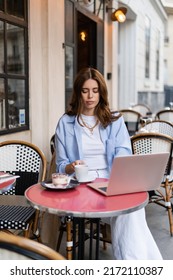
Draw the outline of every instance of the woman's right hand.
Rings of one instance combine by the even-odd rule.
[[[66,165],[65,170],[66,174],[71,174],[75,172],[75,165],[85,164],[86,163],[82,160],[77,160],[71,163]]]

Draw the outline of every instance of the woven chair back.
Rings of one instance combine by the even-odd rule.
[[[170,123],[166,121],[160,120],[156,120],[152,121],[143,126],[142,130],[148,132],[146,131],[151,132],[155,132],[165,134],[171,136],[169,137],[173,137],[173,124]]]
[[[19,175],[21,177],[16,180],[16,185],[9,191],[4,194],[9,194],[24,195],[25,190],[30,186],[36,183],[45,179],[46,169],[46,161],[45,157],[38,147],[30,143],[22,141],[6,141],[0,143],[0,171],[7,172],[11,174]]]
[[[144,117],[148,115],[149,114],[151,114],[151,110],[147,105],[143,104],[136,104],[132,106],[132,109],[138,112]]]
[[[140,126],[140,122],[142,118],[142,116],[139,112],[129,109],[123,109],[119,111],[123,116],[125,123],[129,132],[130,136],[134,134],[135,132],[139,130]]]
[[[156,121],[158,119],[168,121],[168,122],[173,123],[173,109],[164,109],[166,110],[161,110],[156,113],[155,117]]]
[[[131,137],[132,149],[133,153],[136,154],[149,154],[165,152],[169,152],[170,155],[169,158],[165,171],[165,175],[169,175],[171,170],[172,156],[173,138],[163,134],[151,132],[147,133],[145,133],[137,134]]]

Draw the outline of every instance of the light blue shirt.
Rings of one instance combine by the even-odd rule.
[[[77,160],[83,160],[82,137],[82,127],[79,126],[76,116],[71,116],[64,114],[60,119],[57,125],[55,135],[56,157],[56,171],[61,173],[65,173],[65,169],[66,165]],[[113,158],[118,156],[131,154],[131,144],[130,139],[123,117],[120,117],[119,119],[113,122],[105,128],[100,125],[99,127],[101,140],[106,147],[106,156],[108,167],[109,172],[112,165]]]

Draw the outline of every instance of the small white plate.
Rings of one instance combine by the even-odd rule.
[[[80,180],[79,183],[88,183],[93,181],[97,178],[95,176],[91,175],[89,176],[84,180]]]
[[[68,184],[66,185],[55,185],[51,183],[46,184],[48,183],[43,184],[42,182],[42,186],[43,186],[50,189],[59,190],[67,189],[67,186],[69,189],[69,185]]]
[[[66,190],[74,188],[80,184],[76,181],[73,182],[73,180],[69,180],[71,181],[66,185],[59,185],[57,186],[53,185],[51,180],[47,180],[49,181],[45,181],[41,182],[41,185],[46,188],[48,189],[55,190]]]

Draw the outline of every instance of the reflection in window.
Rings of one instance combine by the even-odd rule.
[[[8,82],[8,118],[9,128],[13,128],[21,125],[21,110],[23,111],[25,107],[25,86],[24,81],[15,79],[9,79]]]
[[[7,71],[13,73],[18,73],[23,74],[24,72],[24,29],[14,25],[8,24],[7,25]]]
[[[73,87],[73,48],[68,46],[66,46],[65,48],[65,52],[66,60],[65,58],[66,63],[65,65],[65,69],[66,77],[65,75],[66,88],[68,88],[68,89]]]
[[[150,20],[146,15],[145,20],[145,77],[148,78],[149,78],[150,74],[150,40],[151,24]]]
[[[0,73],[3,73],[4,71],[4,41],[2,40],[4,33],[4,24],[1,20],[0,23]]]
[[[156,34],[156,79],[159,80],[159,74],[160,60],[160,33],[159,30]]]
[[[4,129],[5,127],[5,92],[4,83],[4,79],[0,79],[0,130]]]

